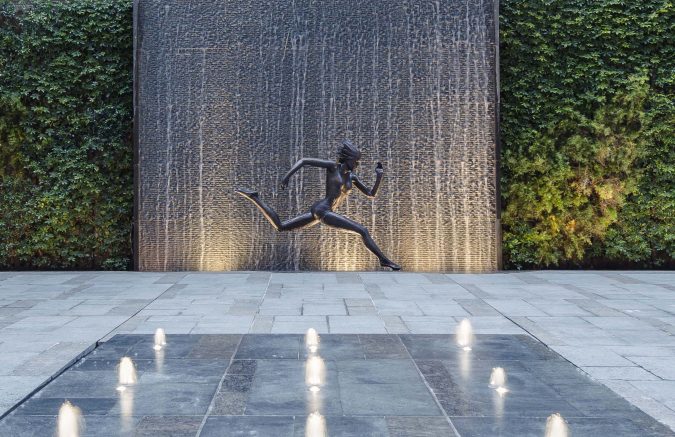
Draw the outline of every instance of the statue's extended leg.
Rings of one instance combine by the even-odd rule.
[[[315,225],[320,222],[313,216],[313,214],[309,212],[296,217],[283,222],[279,231],[288,231],[302,228]]]
[[[401,267],[387,258],[382,252],[370,235],[367,229],[362,225],[346,217],[332,212],[327,212],[322,218],[322,222],[330,226],[352,232],[360,235],[366,247],[374,254],[378,257],[382,266],[391,268],[393,270],[400,270]]]
[[[266,218],[277,231],[288,231],[316,224],[319,222],[311,213],[306,213],[282,223],[277,213],[260,199],[258,193],[254,191],[245,189],[238,189],[236,192],[254,203]]]

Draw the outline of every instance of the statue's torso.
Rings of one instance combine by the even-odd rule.
[[[330,201],[331,209],[339,207],[339,206],[349,194],[353,185],[351,171],[343,174],[339,172],[339,166],[334,170],[330,170],[327,172],[326,187],[326,198]]]

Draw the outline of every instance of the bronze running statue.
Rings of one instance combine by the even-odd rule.
[[[236,192],[253,202],[277,231],[288,231],[316,225],[320,222],[332,227],[358,234],[367,248],[378,257],[381,266],[390,268],[395,271],[402,269],[399,265],[388,259],[382,252],[370,235],[366,227],[334,211],[346,198],[354,185],[368,197],[375,197],[379,188],[384,172],[382,164],[378,162],[376,168],[376,180],[373,187],[369,189],[363,184],[353,172],[358,167],[361,153],[350,141],[344,140],[338,152],[338,157],[337,161],[308,158],[302,158],[291,168],[281,181],[281,188],[286,189],[291,176],[304,166],[312,166],[326,169],[326,197],[313,205],[309,212],[283,222],[275,211],[260,199],[258,192],[246,189],[238,189]]]

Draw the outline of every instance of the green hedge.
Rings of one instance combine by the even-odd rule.
[[[672,0],[502,0],[500,17],[502,178],[504,255],[506,268],[577,267],[672,267],[675,254],[675,84],[675,19]]]
[[[130,1],[110,0],[63,0],[58,2],[36,1],[17,9],[8,1],[0,2],[0,268],[126,268],[130,266],[132,207],[132,13]]]
[[[571,267],[673,267],[675,199],[675,51],[672,41],[675,19],[671,0],[501,0],[501,117],[504,256],[506,268]],[[131,251],[132,172],[131,125],[132,14],[130,0],[88,0],[34,1],[22,11],[0,0],[0,268],[128,268]]]

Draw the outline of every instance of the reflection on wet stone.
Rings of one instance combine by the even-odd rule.
[[[317,411],[325,420],[329,435],[393,437],[452,436],[454,425],[461,436],[477,437],[497,435],[542,437],[547,417],[558,411],[569,424],[571,436],[666,437],[675,434],[600,384],[594,381],[527,336],[477,335],[471,353],[480,356],[468,361],[469,371],[463,371],[461,363],[467,352],[457,346],[453,335],[326,335],[321,335],[321,353],[331,344],[334,350],[330,359],[325,359],[326,377],[319,393],[310,393],[306,388],[302,335],[244,335],[240,341],[223,336],[196,335],[176,337],[177,353],[164,361],[163,372],[157,372],[153,359],[137,359],[138,382],[124,392],[134,401],[123,403],[116,390],[116,359],[98,359],[123,352],[127,347],[152,349],[152,335],[114,337],[35,394],[0,422],[0,436],[24,435],[27,428],[35,435],[53,435],[56,412],[66,399],[81,409],[87,423],[86,435],[194,436],[203,422],[202,436],[244,435],[303,436],[308,416]],[[508,393],[500,397],[487,383],[494,367],[504,367],[508,373]],[[210,345],[246,359],[199,358],[187,358],[197,347],[203,349]],[[167,350],[174,345],[169,335]]]

